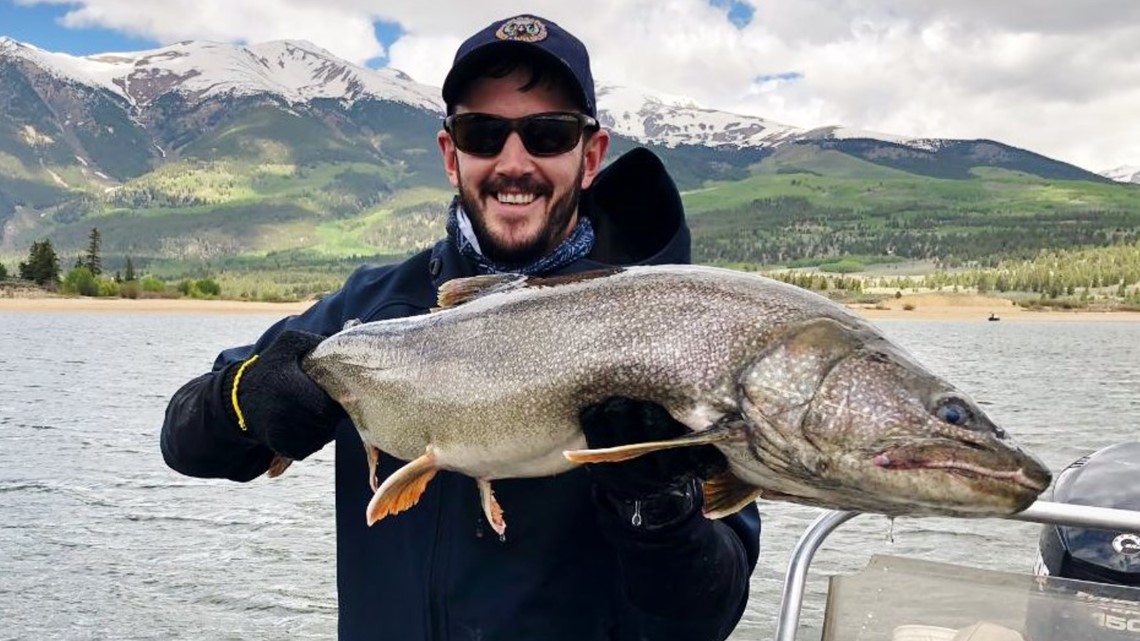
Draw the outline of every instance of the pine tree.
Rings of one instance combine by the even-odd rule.
[[[4,263],[0,263],[0,280],[2,280],[8,278],[8,273],[6,267],[2,264]]]
[[[93,228],[90,233],[88,249],[83,266],[87,267],[93,275],[97,276],[101,274],[101,258],[100,254],[101,246],[101,234],[97,228]]]
[[[49,239],[33,243],[29,251],[28,261],[19,263],[18,268],[20,278],[32,281],[42,286],[51,283],[58,283],[60,278],[60,269],[58,257]]]
[[[127,282],[135,281],[137,278],[134,267],[133,262],[130,256],[127,256],[125,269],[124,280]]]

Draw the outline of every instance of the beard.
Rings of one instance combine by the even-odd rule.
[[[470,220],[482,254],[494,262],[505,265],[525,265],[536,261],[551,252],[560,244],[567,233],[570,221],[578,209],[582,191],[581,185],[585,167],[582,161],[570,191],[550,203],[545,222],[533,237],[508,245],[506,239],[496,235],[489,227],[481,196],[493,199],[493,194],[512,188],[519,191],[533,193],[537,196],[549,198],[553,195],[553,186],[537,180],[530,174],[515,178],[494,176],[482,182],[476,191],[468,190],[459,171],[459,201]]]

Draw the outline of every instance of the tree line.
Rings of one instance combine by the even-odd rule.
[[[878,285],[907,289],[920,285],[934,288],[953,287],[974,289],[980,293],[1028,292],[1038,294],[1043,298],[1077,297],[1085,301],[1095,297],[1109,297],[1132,303],[1140,303],[1140,241],[1128,245],[1070,250],[1042,250],[1033,259],[1021,261],[1004,260],[991,267],[974,266],[970,268],[952,271],[941,271],[916,279],[886,279]]]
[[[859,294],[870,288],[917,291],[921,288],[967,290],[985,294],[1023,293],[1037,294],[1041,300],[1077,300],[1085,304],[1095,299],[1111,299],[1132,305],[1140,305],[1140,241],[1131,244],[1068,250],[1043,250],[1029,260],[1003,260],[992,266],[974,265],[968,268],[949,270],[942,269],[922,276],[884,277],[827,274],[815,271],[782,271],[766,272],[768,276],[808,289],[824,292],[831,290],[852,294]]]
[[[18,277],[44,287],[53,287],[62,283],[60,259],[49,238],[33,242],[29,250],[28,258],[18,264]],[[89,236],[89,243],[85,252],[76,259],[74,269],[81,268],[93,276],[102,275],[101,235],[97,228],[93,228]],[[128,280],[135,280],[133,261],[128,257],[127,264]],[[6,277],[6,272],[0,275]]]
[[[930,260],[947,269],[974,264],[992,268],[1004,260],[1032,260],[1041,250],[1126,245],[1140,241],[1140,219],[1135,212],[1105,209],[1063,210],[1039,209],[1032,211],[981,210],[968,204],[948,207],[942,204],[909,202],[866,209],[818,205],[803,197],[759,198],[738,207],[706,212],[691,219],[694,259],[701,262],[779,265],[803,259],[867,255],[893,256],[913,260]]]
[[[154,276],[140,274],[130,256],[125,257],[124,268],[110,276],[104,273],[102,254],[102,236],[98,228],[93,228],[89,235],[86,250],[78,256],[72,268],[62,275],[59,256],[49,239],[32,242],[27,259],[19,263],[17,269],[18,278],[51,290],[57,290],[63,293],[90,296],[119,296],[127,298],[137,298],[141,295],[180,295],[198,298],[221,296],[221,287],[213,278],[185,280],[172,287]],[[0,280],[9,278],[8,270],[0,263]]]

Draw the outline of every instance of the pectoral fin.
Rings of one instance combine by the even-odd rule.
[[[292,459],[279,454],[275,454],[270,463],[267,472],[267,476],[270,478],[276,478],[286,471],[293,461]]]
[[[503,511],[494,496],[490,482],[484,479],[478,479],[477,482],[480,494],[482,508],[490,526],[501,537],[505,535],[506,524],[503,515]]]
[[[728,470],[708,480],[703,483],[704,503],[704,513],[707,518],[714,519],[723,518],[736,512],[757,500],[762,494],[761,489],[744,482]]]
[[[366,453],[369,471],[369,481],[370,487],[374,493],[378,491],[379,483],[376,472],[380,454],[380,450],[372,445],[365,444]]]
[[[720,442],[742,438],[745,434],[743,425],[738,418],[730,421],[721,421],[708,429],[662,441],[645,442],[605,448],[565,451],[563,456],[572,462],[582,464],[590,463],[619,462],[632,459],[652,452],[669,449],[714,444]]]
[[[401,512],[415,505],[438,470],[435,455],[430,446],[426,453],[397,470],[382,483],[370,501],[366,513],[368,526],[387,516]]]

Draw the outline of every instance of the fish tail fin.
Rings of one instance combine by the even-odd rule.
[[[267,476],[270,478],[275,478],[281,475],[286,471],[293,461],[292,459],[279,454],[275,454],[270,463],[267,472]]]
[[[711,519],[717,519],[725,517],[734,513],[754,502],[762,495],[761,489],[747,483],[736,477],[731,471],[726,471],[703,482],[704,504],[704,515]]]
[[[372,497],[367,508],[366,517],[369,526],[387,516],[401,512],[415,505],[438,470],[435,455],[429,447],[428,452],[403,466],[386,479]]]

